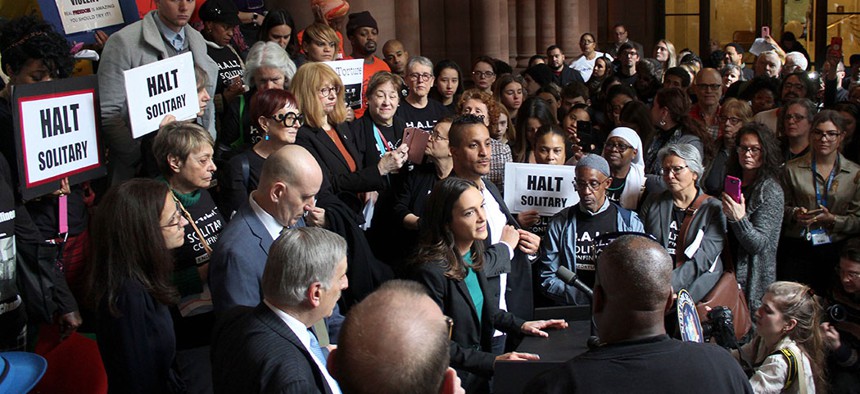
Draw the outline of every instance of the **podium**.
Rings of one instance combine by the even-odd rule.
[[[567,306],[563,307],[536,308],[534,320],[555,319],[563,318],[569,325],[565,330],[548,330],[549,338],[526,336],[515,351],[538,354],[541,359],[537,361],[496,361],[493,382],[493,392],[497,394],[520,394],[525,392],[526,384],[533,378],[543,372],[557,367],[578,355],[588,350],[587,341],[591,334],[591,306]]]

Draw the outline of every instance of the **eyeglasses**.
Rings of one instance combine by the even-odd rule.
[[[324,87],[319,90],[319,93],[320,97],[329,97],[333,92],[336,96],[340,91],[340,87],[338,86],[330,86],[328,87]]]
[[[739,124],[743,121],[743,119],[736,117],[722,116],[718,116],[717,118],[719,122],[724,123],[727,121],[732,125],[735,126]]]
[[[430,138],[435,141],[446,141],[449,139],[441,136],[441,134],[434,130],[430,132]]]
[[[696,86],[701,88],[705,90],[710,90],[715,91],[719,90],[722,86],[721,84],[697,84]]]
[[[824,140],[834,140],[842,134],[842,132],[834,131],[825,131],[818,129],[814,129],[812,132],[813,137],[817,139],[821,139],[823,137]]]
[[[835,269],[836,273],[841,277],[847,277],[851,280],[860,280],[860,272],[842,270],[840,266],[839,268],[838,265]]]
[[[275,114],[270,118],[281,123],[285,127],[294,127],[301,126],[304,122],[304,115],[290,112],[285,114]]]
[[[604,145],[604,150],[607,151],[616,151],[620,153],[622,153],[626,152],[626,150],[633,148],[632,146],[624,144],[613,143],[609,143]]]
[[[575,179],[573,182],[573,184],[575,191],[584,191],[588,189],[592,192],[596,192],[598,188],[608,180],[611,178],[608,178],[602,181],[593,180],[588,182]]]
[[[808,117],[798,114],[786,114],[785,116],[785,120],[791,120],[797,122],[804,120]]]
[[[628,57],[638,57],[639,55],[637,51],[627,51],[627,52],[623,54],[623,56]]]
[[[751,153],[755,155],[759,154],[762,150],[762,148],[761,147],[753,146],[739,146],[736,148],[738,155],[743,155],[747,153]]]
[[[453,331],[454,321],[451,317],[450,317],[446,315],[444,317],[446,325],[447,325],[448,333],[448,339],[451,340]]]
[[[789,83],[787,82],[783,84],[783,89],[787,89],[786,88],[794,90],[803,90],[805,89],[805,85],[801,84]]]
[[[686,165],[684,166],[678,166],[662,167],[660,171],[660,175],[667,175],[671,172],[673,175],[677,176],[682,173],[685,169],[689,168],[690,167]]]
[[[495,74],[494,72],[490,71],[483,72],[479,71],[473,71],[472,74],[475,78],[491,78],[496,75]]]
[[[408,75],[411,80],[414,81],[418,81],[419,79],[423,82],[425,82],[430,81],[433,77],[433,75],[428,73],[412,73]]]
[[[180,227],[182,220],[182,208],[179,202],[175,200],[175,211],[167,225],[160,226],[163,228],[168,228],[176,226],[176,227]]]

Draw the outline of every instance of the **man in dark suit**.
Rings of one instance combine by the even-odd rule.
[[[339,386],[326,369],[326,359],[310,327],[331,314],[343,290],[348,287],[346,253],[346,241],[338,235],[327,230],[311,227],[301,227],[285,231],[272,246],[262,279],[263,301],[254,308],[238,306],[221,317],[213,332],[212,356],[214,392],[219,393],[341,393]]]
[[[215,311],[220,313],[238,305],[255,306],[263,299],[260,283],[270,246],[284,228],[324,225],[324,210],[315,206],[315,197],[321,187],[322,173],[315,160],[304,148],[290,144],[270,155],[263,165],[257,190],[251,193],[248,203],[242,205],[221,234],[211,259],[209,279]]]
[[[449,367],[449,338],[453,322],[427,294],[426,289],[417,282],[402,280],[390,280],[351,309],[341,334],[341,341],[329,357],[328,369],[336,378],[345,394],[376,394],[399,393],[428,394],[465,393],[454,369]]]
[[[521,228],[508,209],[498,189],[490,182],[481,178],[489,173],[491,152],[490,138],[488,129],[481,118],[471,115],[466,115],[456,118],[449,133],[449,146],[453,161],[453,171],[452,175],[475,182],[479,186],[485,199],[485,210],[489,228],[483,269],[491,286],[498,295],[499,307],[512,313],[521,319],[530,320],[533,314],[532,278],[530,261],[534,259],[540,244],[540,237]],[[494,350],[501,350],[494,344]]]
[[[714,345],[675,340],[666,335],[664,320],[666,312],[674,307],[674,293],[670,284],[673,266],[671,258],[661,245],[645,236],[625,235],[612,242],[598,257],[593,303],[593,313],[601,345],[568,361],[564,365],[540,375],[526,386],[532,393],[590,393],[594,392],[623,393],[631,392],[644,393],[752,393],[752,389],[739,363],[726,351]],[[691,390],[690,382],[696,382],[695,390]]]

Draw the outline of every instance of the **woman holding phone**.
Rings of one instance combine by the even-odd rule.
[[[860,231],[860,167],[838,152],[845,137],[845,119],[835,110],[823,110],[813,118],[810,136],[810,153],[788,162],[785,167],[785,177],[783,181],[785,198],[783,238],[780,243],[780,257],[777,271],[779,280],[801,281],[809,284],[816,293],[821,294],[828,288],[833,270],[839,260],[838,253],[845,239]]]
[[[737,279],[744,291],[751,311],[757,310],[761,303],[761,299],[770,284],[776,280],[776,254],[782,220],[780,212],[784,205],[784,195],[778,180],[782,160],[777,140],[767,127],[759,123],[751,123],[739,129],[731,145],[736,147],[730,158],[728,165],[728,173],[731,178],[726,178],[726,191],[721,195],[723,213],[726,217],[729,229],[728,234],[729,250],[734,258]]]

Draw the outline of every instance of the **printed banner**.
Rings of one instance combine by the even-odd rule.
[[[340,76],[345,89],[345,101],[348,106],[354,109],[360,108],[362,101],[362,92],[364,59],[352,59],[346,60],[323,62],[328,65]]]
[[[13,92],[13,101],[17,109],[13,115],[14,121],[17,153],[19,157],[19,177],[24,198],[29,199],[51,192],[59,188],[59,180],[68,177],[71,185],[103,175],[105,171],[101,164],[98,136],[99,115],[98,111],[97,80],[94,76],[17,86]]]
[[[186,53],[125,71],[125,84],[128,101],[129,117],[133,138],[137,138],[157,130],[162,120],[166,115],[171,114],[175,116],[177,120],[186,120],[195,118],[200,109],[197,94],[197,87],[194,70],[193,58],[190,52]]]
[[[531,210],[537,210],[540,215],[551,216],[557,213],[564,208],[579,203],[579,198],[573,186],[575,175],[575,167],[554,165],[538,164],[506,163],[505,168],[505,202],[510,210],[515,213]]]
[[[56,0],[56,4],[65,33],[70,34],[98,29],[103,27],[115,25],[123,23],[123,17],[118,0]]]

